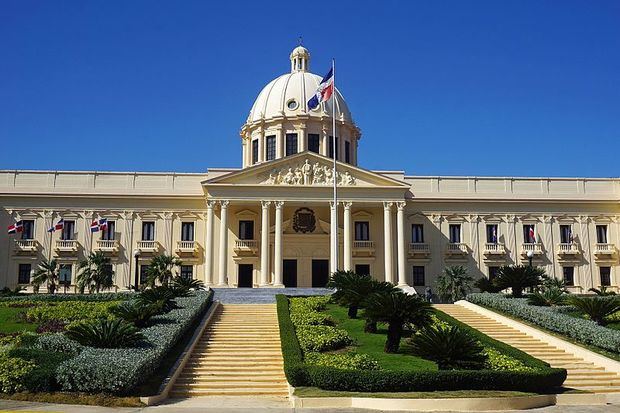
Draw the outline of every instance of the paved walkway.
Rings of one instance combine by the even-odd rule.
[[[280,294],[284,294],[292,296],[299,296],[322,295],[330,294],[333,291],[323,288],[214,288],[214,299],[226,304],[271,304],[276,302],[275,295]]]
[[[565,368],[569,374],[563,386],[567,387],[599,393],[613,393],[620,392],[620,375],[614,372],[606,371],[604,365],[597,365],[578,356],[558,348],[550,344],[470,309],[456,304],[438,304],[434,306],[456,319],[478,330],[495,339],[506,343],[550,364],[552,367]]]

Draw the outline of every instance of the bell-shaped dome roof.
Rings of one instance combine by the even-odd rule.
[[[290,117],[305,115],[318,118],[331,117],[332,113],[332,99],[320,104],[317,108],[310,110],[307,104],[308,100],[313,96],[323,77],[309,72],[310,55],[307,49],[302,46],[298,46],[290,53],[291,67],[291,72],[280,76],[267,84],[258,95],[251,109],[246,123],[251,123],[263,120],[269,120],[273,118]],[[335,99],[335,111],[336,119],[353,124],[352,117],[344,98],[336,88]]]

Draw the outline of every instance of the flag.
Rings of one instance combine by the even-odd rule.
[[[497,227],[494,225],[492,228],[492,241],[493,243],[497,243]]]
[[[48,232],[53,232],[57,230],[60,230],[64,228],[64,219],[60,219],[57,223],[48,229]]]
[[[99,229],[102,230],[102,231],[107,229],[107,219],[105,218],[101,218],[103,219],[99,219]]]
[[[8,234],[12,234],[20,232],[24,231],[23,230],[23,221],[19,220],[21,221],[18,221],[8,227]]]
[[[532,243],[536,243],[536,239],[535,235],[534,226],[530,226],[529,230],[529,234],[530,242]]]
[[[91,232],[95,232],[99,231],[99,224],[97,220],[93,221],[92,222],[90,228]]]
[[[95,220],[92,222],[90,228],[92,233],[93,232],[97,232],[101,230],[105,230],[107,227],[107,219],[103,218],[104,219]]]
[[[312,97],[308,102],[309,109],[314,109],[319,106],[319,103],[328,101],[332,95],[334,91],[334,86],[333,67],[322,80],[319,85],[318,89]]]

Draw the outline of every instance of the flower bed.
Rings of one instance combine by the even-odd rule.
[[[453,390],[471,390],[476,389],[499,390],[539,391],[562,385],[566,377],[565,369],[552,369],[545,363],[517,350],[511,357],[518,360],[530,368],[518,371],[475,370],[407,371],[337,368],[322,360],[313,360],[311,355],[310,360],[305,360],[291,317],[288,298],[282,295],[277,295],[277,305],[285,373],[290,384],[296,387],[305,386],[312,386],[327,390],[378,392]]]
[[[614,352],[620,352],[620,331],[609,329],[598,325],[592,321],[574,317],[564,314],[564,310],[550,307],[541,307],[529,305],[525,299],[508,298],[501,294],[481,293],[474,293],[467,296],[467,301],[485,307],[503,312],[530,322],[541,327],[561,334],[587,345],[591,345]]]
[[[158,366],[160,362],[177,341],[202,316],[209,306],[212,300],[213,292],[196,291],[192,296],[175,298],[179,308],[175,309],[166,314],[153,317],[153,325],[140,330],[145,335],[146,343],[137,348],[105,349],[86,347],[76,357],[61,364],[56,371],[56,378],[62,390],[67,391],[126,393],[146,379]]]

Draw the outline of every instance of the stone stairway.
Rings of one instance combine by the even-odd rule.
[[[453,304],[437,304],[433,306],[439,310],[497,340],[506,343],[550,364],[552,367],[565,368],[568,373],[564,386],[571,388],[599,393],[607,393],[620,392],[620,375],[614,372],[606,371],[604,365],[597,365],[549,344],[511,327],[462,306]]]
[[[183,370],[171,389],[170,397],[216,396],[257,396],[288,397],[288,387],[284,373],[276,308],[274,304],[253,304],[245,305],[223,304],[218,307],[211,322],[200,339]]]

